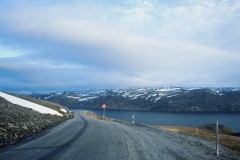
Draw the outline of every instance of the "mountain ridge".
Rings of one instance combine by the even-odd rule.
[[[164,111],[187,112],[240,112],[240,88],[236,88],[230,87],[226,88],[194,88],[172,87],[165,88],[161,87],[157,88],[141,88],[119,89],[94,90],[84,91],[69,91],[45,93],[28,93],[28,96],[35,98],[49,101],[60,104],[69,108],[76,109],[84,108],[95,109],[100,109],[103,103],[107,104],[108,109],[124,109],[143,110]]]

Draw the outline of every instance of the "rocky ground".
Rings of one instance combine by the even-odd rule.
[[[38,112],[28,108],[13,104],[4,99],[5,98],[0,97],[0,149],[9,144],[18,142],[25,138],[30,136],[43,130],[55,124],[65,120],[71,117],[71,115],[69,111],[66,113],[61,113],[65,116],[61,117],[56,115],[44,114],[42,114]]]

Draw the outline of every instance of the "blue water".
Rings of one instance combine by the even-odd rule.
[[[167,112],[144,111],[128,110],[116,110],[106,109],[105,111],[105,115],[106,117],[118,119],[131,122],[132,120],[132,113],[134,113],[134,119],[135,123],[146,124],[151,125],[172,126],[185,126],[190,127],[199,126],[210,123],[214,123],[215,125],[215,121],[218,120],[218,123],[228,127],[232,129],[237,132],[240,132],[240,113],[200,113],[202,112],[194,113],[196,112],[191,113]],[[93,112],[98,115],[103,115],[103,110],[88,109],[88,110]]]

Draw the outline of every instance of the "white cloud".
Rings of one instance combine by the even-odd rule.
[[[7,58],[12,57],[16,57],[26,54],[21,50],[20,50],[4,46],[0,44],[0,58]]]
[[[235,1],[231,2],[227,1],[193,1],[187,5],[171,6],[154,1],[133,1],[137,3],[128,7],[117,5],[107,7],[100,4],[100,6],[90,6],[91,3],[71,3],[68,5],[61,5],[34,7],[26,7],[21,9],[17,12],[3,15],[5,19],[7,17],[6,22],[12,27],[14,27],[25,34],[34,34],[40,36],[44,35],[48,37],[66,39],[66,41],[70,40],[90,43],[95,40],[97,44],[101,41],[109,40],[113,36],[117,37],[123,33],[126,34],[133,34],[160,37],[182,41],[192,41],[206,45],[210,43],[212,45],[218,41],[216,35],[221,34],[222,29],[227,29],[224,27],[230,27],[235,30],[224,30],[230,33],[239,33],[239,24],[238,19],[240,14],[238,11],[240,7],[240,1]],[[15,25],[18,21],[19,26]],[[239,35],[233,35],[239,37]]]
[[[230,78],[239,73],[240,56],[239,49],[239,14],[240,1],[188,1],[171,6],[171,4],[163,4],[157,1],[147,1],[126,1],[124,5],[118,4],[114,4],[110,6],[103,4],[92,6],[92,2],[77,2],[66,4],[59,4],[41,7],[28,5],[20,7],[12,13],[12,10],[6,11],[0,17],[0,23],[19,36],[27,37],[47,44],[39,47],[38,55],[50,55],[45,58],[35,60],[31,55],[25,64],[37,68],[40,63],[42,68],[48,68],[55,71],[58,76],[62,74],[70,77],[69,70],[75,71],[80,70],[81,72],[72,77],[78,79],[86,74],[89,79],[82,83],[105,85],[96,81],[99,77],[110,75],[111,79],[104,78],[104,83],[113,85],[117,82],[126,85],[172,85],[188,83],[189,84],[209,85],[217,83],[220,85],[227,84],[227,80],[223,81],[226,77]],[[230,82],[234,85],[239,85],[238,78]],[[55,47],[47,48],[52,45],[57,47],[55,49],[57,53],[53,53]],[[57,68],[62,70],[57,72]],[[44,76],[51,77],[43,74]]]

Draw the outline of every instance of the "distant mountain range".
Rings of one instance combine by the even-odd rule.
[[[17,94],[33,97],[33,98],[45,100],[63,105],[71,109],[89,108],[94,109],[100,109],[104,102],[106,104],[108,109],[121,109],[144,110],[166,111],[189,112],[199,111],[202,112],[240,112],[240,88],[192,88],[172,87],[167,88],[142,88],[120,89],[95,90],[83,91],[74,91],[52,92],[40,92],[36,93],[30,92],[18,92]]]

